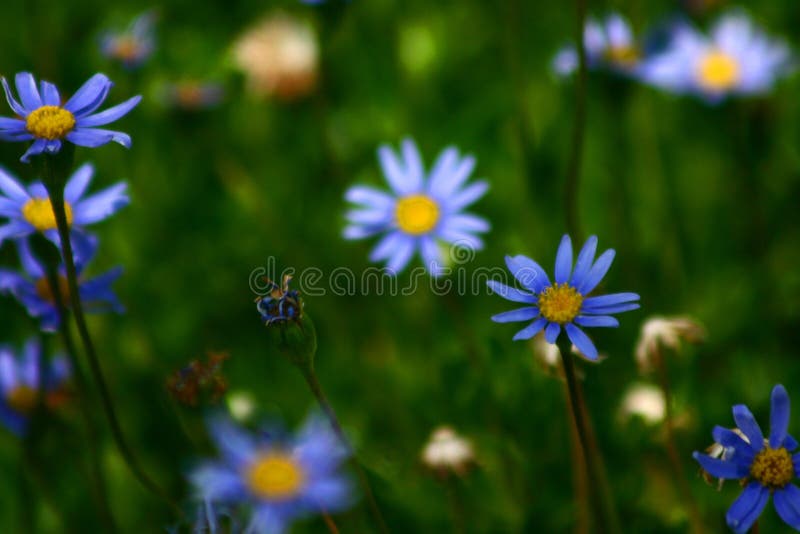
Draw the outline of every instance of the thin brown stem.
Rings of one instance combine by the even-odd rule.
[[[677,486],[688,512],[691,532],[695,534],[701,534],[705,531],[699,510],[693,498],[690,485],[681,461],[674,430],[674,415],[672,407],[672,399],[669,375],[665,359],[662,351],[659,346],[654,358],[661,388],[664,396],[665,408],[665,418],[666,450],[673,470],[677,476]]]
[[[325,523],[327,528],[331,534],[339,534],[339,530],[335,522],[331,516],[324,510],[321,515]]]
[[[342,429],[338,419],[332,406],[328,400],[319,382],[313,369],[302,366],[298,366],[302,373],[310,389],[340,440],[350,453],[350,461],[355,470],[369,507],[374,519],[378,525],[379,530],[383,534],[388,534],[389,531],[373,493],[366,474],[354,451]]]

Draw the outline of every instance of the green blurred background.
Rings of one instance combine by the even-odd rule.
[[[179,499],[188,495],[184,475],[198,458],[215,454],[203,432],[203,410],[177,407],[165,391],[166,376],[212,349],[231,353],[224,367],[232,392],[251,394],[258,406],[253,420],[280,419],[293,428],[315,404],[299,374],[269,346],[248,285],[250,272],[275,257],[278,267],[365,270],[373,243],[343,241],[344,190],[356,183],[384,186],[374,153],[379,144],[415,137],[427,164],[449,143],[477,157],[476,177],[486,177],[492,189],[472,210],[492,221],[486,247],[467,268],[502,266],[504,254],[527,254],[549,267],[565,228],[562,193],[573,118],[574,85],[551,75],[550,60],[559,47],[572,41],[575,14],[569,2],[374,0],[314,8],[290,1],[276,2],[47,2],[7,2],[0,34],[0,72],[7,77],[25,69],[56,84],[68,95],[95,72],[106,72],[115,82],[110,104],[141,92],[144,102],[115,127],[133,135],[134,147],[77,150],[77,162],[93,161],[97,168],[94,190],[122,179],[129,181],[132,205],[95,228],[102,243],[92,274],[121,263],[126,272],[115,287],[128,312],[89,319],[126,434],[150,473]],[[709,333],[707,343],[669,361],[676,410],[684,422],[677,435],[685,470],[709,533],[724,530],[724,512],[739,490],[732,482],[719,493],[702,482],[690,453],[710,445],[713,424],[733,426],[729,407],[744,401],[766,426],[771,386],[780,382],[800,400],[796,344],[800,305],[799,78],[788,78],[769,96],[712,107],[598,73],[589,78],[587,139],[579,199],[582,230],[618,252],[604,289],[641,293],[642,310],[622,315],[620,329],[593,331],[593,340],[609,358],[600,365],[582,365],[587,400],[625,532],[687,532],[687,519],[663,445],[663,429],[617,416],[624,390],[639,377],[632,353],[642,320],[654,314],[689,314],[704,323]],[[460,506],[468,532],[569,532],[577,526],[569,425],[562,384],[537,366],[528,343],[510,341],[517,326],[493,324],[488,317],[511,306],[495,295],[436,297],[424,283],[412,296],[317,296],[305,301],[319,334],[318,375],[368,471],[393,532],[446,532],[452,530],[453,502]],[[0,532],[101,532],[86,481],[86,444],[79,418],[68,410],[63,417],[71,432],[51,432],[36,451],[37,479],[22,464],[21,442],[6,431],[0,435]],[[253,22],[280,9],[314,25],[321,52],[321,79],[313,95],[290,102],[248,94],[230,58],[231,43]],[[158,532],[176,518],[128,474],[96,406],[110,501],[124,532]],[[140,69],[128,72],[100,54],[97,43],[101,30],[121,26],[149,6],[158,9],[156,54]],[[419,454],[431,431],[446,422],[475,443],[478,467],[446,485],[422,468]],[[193,112],[170,109],[157,98],[161,83],[202,78],[224,84],[227,98],[215,109]],[[619,9],[639,32],[682,10],[677,2],[589,2],[592,15]],[[751,13],[768,31],[797,45],[800,4],[790,0],[754,4]],[[0,298],[0,341],[19,345],[38,330],[15,300]],[[336,517],[342,532],[370,532],[373,526],[363,506]],[[1,144],[0,164],[27,180],[30,169],[19,162],[23,144]],[[786,529],[769,507],[761,522],[763,532]],[[297,532],[321,532],[324,524],[314,519],[297,524]],[[13,246],[2,247],[0,263],[17,265]],[[719,7],[695,17],[699,25],[714,17]]]

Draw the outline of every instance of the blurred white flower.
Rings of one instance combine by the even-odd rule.
[[[247,422],[255,412],[256,404],[253,397],[250,393],[243,391],[237,391],[235,392],[231,392],[226,396],[227,406],[232,417],[237,421],[241,423]]]
[[[265,19],[244,33],[236,42],[233,49],[234,59],[238,67],[246,74],[248,89],[255,94],[267,96],[273,95],[282,99],[289,100],[304,96],[311,92],[315,87],[318,75],[318,47],[315,33],[309,25],[285,14],[278,14]]]
[[[666,413],[666,403],[663,393],[660,388],[653,385],[641,383],[636,383],[629,387],[624,397],[619,411],[625,420],[634,417],[641,417],[647,425],[656,425],[664,421]]]
[[[440,426],[434,430],[428,442],[422,452],[422,461],[428,467],[442,473],[452,471],[458,474],[464,474],[475,459],[473,447],[470,441],[457,434],[450,426]]]
[[[676,351],[680,350],[682,340],[694,344],[703,342],[706,336],[705,328],[699,322],[687,317],[651,317],[643,323],[635,351],[635,356],[641,372],[647,372],[652,370],[655,358],[659,357],[662,346]]]

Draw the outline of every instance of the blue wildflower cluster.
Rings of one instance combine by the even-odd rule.
[[[796,62],[787,44],[766,34],[743,11],[733,10],[720,16],[705,33],[687,20],[677,19],[666,24],[666,32],[660,27],[657,35],[636,39],[627,19],[618,14],[612,14],[601,22],[590,20],[586,25],[583,38],[589,69],[608,70],[672,93],[694,95],[710,103],[717,103],[728,97],[764,94],[771,90],[777,81],[794,71]],[[553,61],[553,70],[563,76],[573,73],[579,64],[575,47],[566,47],[557,53]]]

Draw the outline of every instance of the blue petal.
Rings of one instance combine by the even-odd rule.
[[[489,184],[484,181],[476,181],[459,192],[448,198],[444,202],[447,208],[452,212],[456,212],[461,210],[472,204],[482,197],[489,188]]]
[[[582,310],[590,311],[595,308],[603,308],[610,307],[614,305],[636,301],[640,298],[638,294],[627,292],[629,293],[617,293],[587,298],[583,300]]]
[[[513,302],[528,303],[532,304],[537,302],[538,300],[536,296],[511,287],[494,280],[487,281],[487,286],[493,291],[502,297]]]
[[[580,315],[573,320],[575,324],[586,327],[618,327],[619,323],[616,318],[609,316],[588,316]]]
[[[580,287],[589,271],[593,263],[598,241],[597,236],[590,236],[582,248],[577,258],[571,280],[570,281],[570,285],[574,287]]]
[[[712,432],[713,440],[726,448],[733,448],[735,455],[734,460],[740,463],[744,463],[749,465],[752,461],[754,454],[751,446],[735,432],[729,429],[716,425]]]
[[[384,227],[378,227],[354,225],[349,225],[343,230],[342,234],[345,239],[352,240],[357,240],[367,238],[383,231]]]
[[[435,162],[429,175],[428,188],[428,193],[437,198],[450,196],[445,191],[453,175],[453,169],[458,163],[458,158],[459,154],[457,148],[450,146],[441,151]]]
[[[560,332],[561,328],[559,324],[550,322],[547,326],[545,330],[545,338],[548,343],[554,344]]]
[[[15,388],[18,384],[19,380],[18,381],[15,359],[13,354],[9,349],[0,347],[0,396],[5,397],[8,392]]]
[[[497,314],[491,317],[491,320],[498,323],[502,323],[522,321],[528,321],[536,318],[539,314],[539,309],[536,307],[525,307]]]
[[[407,187],[414,191],[420,191],[423,187],[424,173],[424,168],[418,148],[412,139],[406,137],[401,144],[401,148],[406,170],[406,179]]]
[[[27,72],[16,73],[15,82],[18,94],[23,107],[29,112],[33,111],[43,106],[43,104],[37,88],[35,80],[32,74]]]
[[[215,415],[208,418],[207,425],[210,436],[225,459],[229,464],[237,469],[252,462],[257,452],[257,443],[253,435],[239,427],[228,417],[224,415]]]
[[[401,165],[395,154],[389,146],[384,145],[378,148],[378,156],[379,162],[387,182],[395,193],[399,195],[407,195],[416,192],[407,178],[407,174]]]
[[[77,128],[66,135],[67,140],[79,146],[83,146],[92,148],[104,145],[113,141],[129,149],[132,143],[130,136],[122,132],[96,128]]]
[[[568,336],[571,341],[578,349],[582,355],[591,360],[597,360],[598,356],[598,352],[595,346],[589,337],[579,328],[572,323],[568,323],[565,327]]]
[[[765,487],[761,486],[758,482],[751,482],[734,502],[729,509],[726,515],[726,520],[729,527],[737,534],[746,534],[761,514],[769,499],[769,490]]]
[[[458,152],[454,149],[449,149],[444,151],[437,161],[431,174],[431,178],[429,184],[429,192],[436,198],[451,201],[460,199],[460,202],[468,201],[466,205],[472,202],[468,200],[469,195],[461,196],[467,191],[458,192],[458,190],[470,176],[474,169],[476,162],[475,158],[471,156],[466,156],[459,161],[458,158]],[[449,151],[452,150],[456,158],[449,166],[445,167],[446,162],[442,160],[447,157]],[[470,194],[474,194],[473,190]]]
[[[733,407],[733,417],[739,429],[747,436],[752,448],[756,452],[762,450],[764,441],[763,434],[758,424],[749,409],[744,405],[737,405]]]
[[[78,289],[82,300],[87,303],[87,311],[105,311],[104,308],[97,309],[97,304],[105,304],[110,306],[112,310],[118,313],[124,313],[124,308],[113,291],[112,284],[122,275],[122,268],[118,267],[108,271],[101,275],[83,282]]]
[[[23,163],[29,163],[31,156],[39,155],[44,151],[48,143],[46,139],[36,139],[30,146],[20,159]]]
[[[615,255],[615,251],[612,248],[604,252],[596,261],[579,288],[577,288],[580,293],[585,295],[588,294],[600,283],[610,267]]]
[[[395,231],[383,237],[372,251],[369,256],[370,261],[377,262],[390,257],[401,243],[406,237],[401,231]]]
[[[353,501],[353,488],[347,480],[343,478],[326,477],[318,480],[310,481],[303,491],[303,496],[310,508],[315,510],[320,508],[327,511],[336,511],[346,509]]]
[[[288,531],[289,523],[289,517],[284,513],[280,513],[279,509],[271,503],[262,501],[262,503],[255,507],[251,520],[245,532],[247,534],[283,534]]]
[[[600,314],[605,315],[619,313],[639,309],[641,304],[635,303],[629,303],[627,304],[620,304],[603,307],[597,307],[587,310],[582,307],[581,309],[581,313],[592,314]]]
[[[63,107],[71,112],[77,117],[81,117],[93,112],[101,105],[107,96],[109,91],[113,84],[104,74],[99,73],[94,75],[81,86],[67,102]]]
[[[790,415],[790,403],[788,395],[784,387],[779,384],[773,388],[771,396],[771,406],[770,435],[769,439],[770,447],[775,449],[782,446],[787,434]]]
[[[0,227],[0,246],[7,239],[18,239],[27,235],[31,234],[34,230],[32,226],[26,222],[18,220],[13,220],[7,224]]]
[[[73,173],[65,187],[64,194],[64,199],[71,204],[75,204],[82,196],[93,178],[94,168],[92,164],[86,163],[73,172]]]
[[[537,334],[544,328],[548,321],[544,318],[539,318],[528,326],[517,332],[513,338],[513,341],[530,339]]]
[[[247,496],[247,491],[240,475],[235,471],[225,466],[208,463],[198,467],[190,474],[189,479],[197,496],[204,500],[227,502],[236,502],[243,501]]]
[[[57,87],[53,84],[49,82],[42,80],[40,83],[40,87],[42,99],[44,105],[57,106],[61,106],[61,99]]]
[[[773,495],[773,500],[776,511],[786,524],[797,530],[800,530],[800,490],[794,484],[789,484],[783,488],[775,491]]]
[[[17,249],[20,261],[21,264],[24,270],[32,279],[37,280],[45,277],[46,273],[43,265],[34,255],[31,249],[30,244],[27,239],[17,241]]]
[[[555,280],[557,284],[563,284],[569,280],[572,268],[572,247],[569,235],[564,235],[560,243],[557,253],[555,265]]]
[[[15,179],[12,175],[0,166],[0,190],[11,199],[20,202],[25,202],[30,198],[20,182]]]
[[[387,270],[395,274],[402,272],[412,258],[416,248],[416,239],[405,235],[403,240],[402,238],[386,265]]]
[[[457,215],[452,215],[447,218],[448,226],[454,230],[464,232],[487,232],[490,228],[488,221],[484,218],[468,214],[459,214]]]
[[[80,128],[100,126],[110,123],[119,119],[132,110],[141,100],[141,95],[137,95],[129,99],[122,103],[90,116],[81,118],[77,122],[77,126]]]
[[[749,474],[749,466],[743,463],[715,458],[698,452],[694,452],[693,456],[703,469],[713,476],[718,478],[727,479],[739,479],[745,477]]]
[[[525,287],[538,294],[550,285],[550,281],[546,273],[542,267],[532,259],[522,255],[513,256],[505,256],[506,265],[513,276]]]
[[[0,117],[0,129],[5,130],[8,135],[13,135],[24,132],[27,133],[26,126],[26,122],[23,120],[15,118]]]
[[[444,262],[442,256],[442,251],[435,239],[429,235],[421,236],[420,243],[420,247],[421,253],[425,267],[432,276],[439,276],[442,274],[444,267]]]
[[[21,117],[26,117],[28,113],[22,106],[14,97],[11,90],[5,77],[2,77],[1,80],[7,101],[9,105],[12,109],[14,113]]]
[[[350,202],[357,204],[362,204],[377,209],[382,209],[386,210],[391,209],[395,202],[394,197],[382,191],[370,187],[362,186],[352,186],[345,194],[345,199]]]

